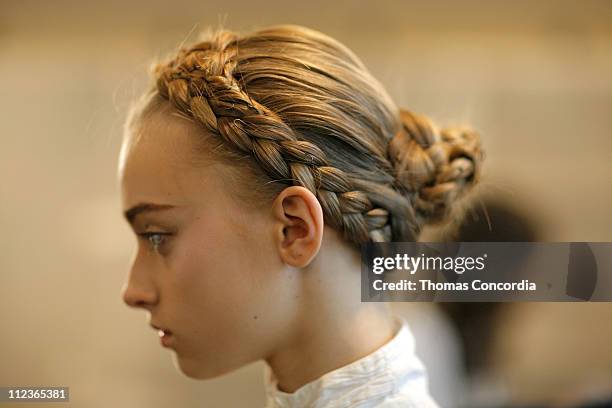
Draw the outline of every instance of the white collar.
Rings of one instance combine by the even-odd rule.
[[[267,399],[266,408],[320,407],[347,406],[338,404],[358,404],[381,401],[386,397],[396,394],[403,385],[410,380],[425,377],[425,369],[414,353],[414,339],[406,321],[398,316],[394,316],[395,328],[396,333],[392,339],[369,355],[325,374],[319,378],[301,387],[293,393],[284,392],[278,389],[278,381],[270,367],[266,363],[264,377]]]

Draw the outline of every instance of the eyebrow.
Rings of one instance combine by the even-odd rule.
[[[124,212],[124,215],[128,223],[132,224],[136,216],[141,213],[168,210],[176,207],[172,205],[147,203],[142,203],[137,205],[136,205],[129,209]]]

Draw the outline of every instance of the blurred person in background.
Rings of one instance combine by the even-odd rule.
[[[585,305],[555,303],[473,302],[442,302],[436,304],[452,324],[451,328],[458,332],[462,365],[459,371],[465,373],[465,382],[458,384],[463,387],[460,399],[453,400],[453,406],[474,408],[497,407],[565,408],[612,407],[612,372],[601,368],[609,358],[609,324],[598,328],[600,322],[608,322],[611,316],[608,307],[595,304]],[[494,198],[485,196],[480,207],[475,206],[454,231],[446,237],[438,235],[437,240],[451,240],[461,242],[540,242],[546,225],[532,217],[524,207],[498,196]],[[422,351],[426,362],[438,351],[429,346]],[[530,262],[529,255],[525,254],[514,266]],[[588,344],[589,352],[574,348],[576,344]],[[441,351],[449,353],[447,347]],[[447,386],[454,384],[447,380]]]

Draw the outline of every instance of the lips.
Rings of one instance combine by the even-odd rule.
[[[169,336],[173,333],[169,330],[156,325],[151,323],[152,324],[150,324],[153,329],[157,331],[160,338],[165,336]]]
[[[160,339],[160,341],[161,345],[165,347],[169,347],[173,344],[173,340],[174,338],[171,331],[169,329],[165,328],[162,327],[152,323],[150,323],[151,327],[155,330],[156,330]]]

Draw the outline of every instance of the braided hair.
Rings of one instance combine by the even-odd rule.
[[[396,107],[384,89],[352,52],[341,43],[317,31],[296,25],[281,25],[242,36],[225,29],[212,33],[195,44],[182,48],[168,61],[155,63],[152,70],[153,79],[147,100],[168,103],[216,137],[221,151],[252,158],[260,172],[261,181],[283,188],[288,185],[304,186],[316,196],[323,210],[325,224],[340,231],[345,239],[358,246],[367,242],[416,241],[423,225],[450,220],[456,202],[478,182],[483,155],[477,132],[467,128],[438,130],[427,118]]]

